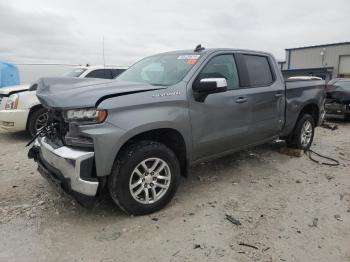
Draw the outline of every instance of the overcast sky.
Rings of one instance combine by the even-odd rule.
[[[176,0],[138,0],[100,0],[96,1],[78,0],[13,0],[9,1],[1,0],[0,5],[0,60],[5,60],[23,63],[28,62],[91,64],[102,64],[102,39],[104,35],[106,64],[115,65],[128,65],[145,56],[160,52],[181,49],[192,49],[199,43],[206,47],[228,47],[260,50],[272,52],[278,60],[285,60],[284,48],[319,44],[350,41],[349,29],[350,23],[350,0],[334,0],[330,1],[318,0],[217,0],[210,1]]]

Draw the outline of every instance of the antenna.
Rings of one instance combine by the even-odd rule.
[[[194,50],[194,52],[199,52],[205,50],[205,48],[200,45],[202,44],[198,44]]]

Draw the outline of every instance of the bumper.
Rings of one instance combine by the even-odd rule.
[[[23,110],[0,110],[0,128],[4,129],[8,131],[22,131],[26,130],[26,126],[29,112],[28,108]]]
[[[337,114],[341,115],[350,113],[350,105],[343,104],[337,103],[326,103],[325,106],[326,112],[329,114]]]
[[[77,193],[84,196],[92,197],[96,196],[99,185],[97,178],[92,178],[91,174],[93,170],[94,152],[78,150],[65,146],[57,148],[54,148],[46,142],[46,137],[36,139],[34,146],[29,151],[28,156],[35,159],[38,164],[38,170],[43,176],[56,184],[58,184],[68,193]]]

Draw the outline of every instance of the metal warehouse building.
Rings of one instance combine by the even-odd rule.
[[[279,62],[283,74],[285,78],[292,76],[318,76],[328,80],[338,77],[350,77],[350,42],[343,42],[341,43],[327,44],[286,49],[286,60],[283,62]]]

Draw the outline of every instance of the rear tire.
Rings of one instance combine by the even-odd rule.
[[[151,141],[136,141],[128,146],[119,153],[113,167],[112,172],[108,180],[108,186],[111,197],[120,208],[127,213],[135,215],[142,215],[151,213],[159,210],[169,203],[175,194],[180,180],[180,167],[179,162],[174,152],[163,144]]]
[[[31,113],[28,119],[28,130],[32,137],[34,137],[37,133],[40,128],[45,126],[47,122],[48,115],[47,114],[48,110],[44,108],[40,108],[38,109],[37,109]]]
[[[292,133],[286,140],[287,146],[291,148],[301,149],[304,150],[308,150],[312,144],[314,136],[315,127],[314,120],[312,116],[308,114],[303,114],[298,120]]]

